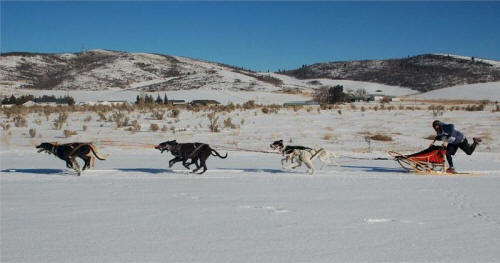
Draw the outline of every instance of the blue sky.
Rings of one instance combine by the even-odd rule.
[[[192,57],[260,70],[293,69],[302,65],[328,61],[395,58],[431,52],[450,53],[500,60],[500,2],[157,2],[2,2],[1,7],[1,52],[23,51],[56,53],[80,51],[84,42],[86,49],[105,49],[135,52],[151,52]]]

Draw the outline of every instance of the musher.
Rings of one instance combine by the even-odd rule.
[[[465,136],[459,131],[455,129],[453,124],[447,124],[442,122],[438,120],[436,120],[431,124],[437,134],[434,140],[432,141],[431,146],[437,141],[442,141],[447,143],[446,150],[446,155],[449,167],[446,171],[448,173],[456,173],[454,167],[452,157],[456,152],[458,148],[462,149],[467,155],[471,155],[474,151],[477,145],[482,141],[481,138],[475,137],[473,138],[473,142],[470,146]]]

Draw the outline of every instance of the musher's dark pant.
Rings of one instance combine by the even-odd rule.
[[[471,155],[474,151],[477,145],[477,143],[475,140],[473,144],[469,145],[467,139],[465,138],[462,143],[458,144],[448,144],[447,148],[446,149],[446,156],[450,167],[453,167],[452,155],[456,155],[455,154],[458,148],[462,149],[467,155]]]

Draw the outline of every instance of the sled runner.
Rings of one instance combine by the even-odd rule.
[[[445,175],[473,175],[470,173],[446,173],[446,148],[442,146],[436,146],[434,145],[422,151],[413,154],[407,155],[392,151],[390,151],[387,153],[395,159],[401,166],[404,169],[408,171],[422,174]]]

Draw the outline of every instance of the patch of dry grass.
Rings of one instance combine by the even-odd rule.
[[[391,136],[382,134],[375,134],[377,135],[370,136],[371,141],[372,140],[381,141],[391,141],[394,139]]]
[[[36,129],[32,128],[29,129],[29,134],[31,138],[34,138],[36,135]]]
[[[66,138],[68,138],[74,135],[77,135],[77,133],[78,132],[69,130],[65,130],[64,129],[63,134]]]

